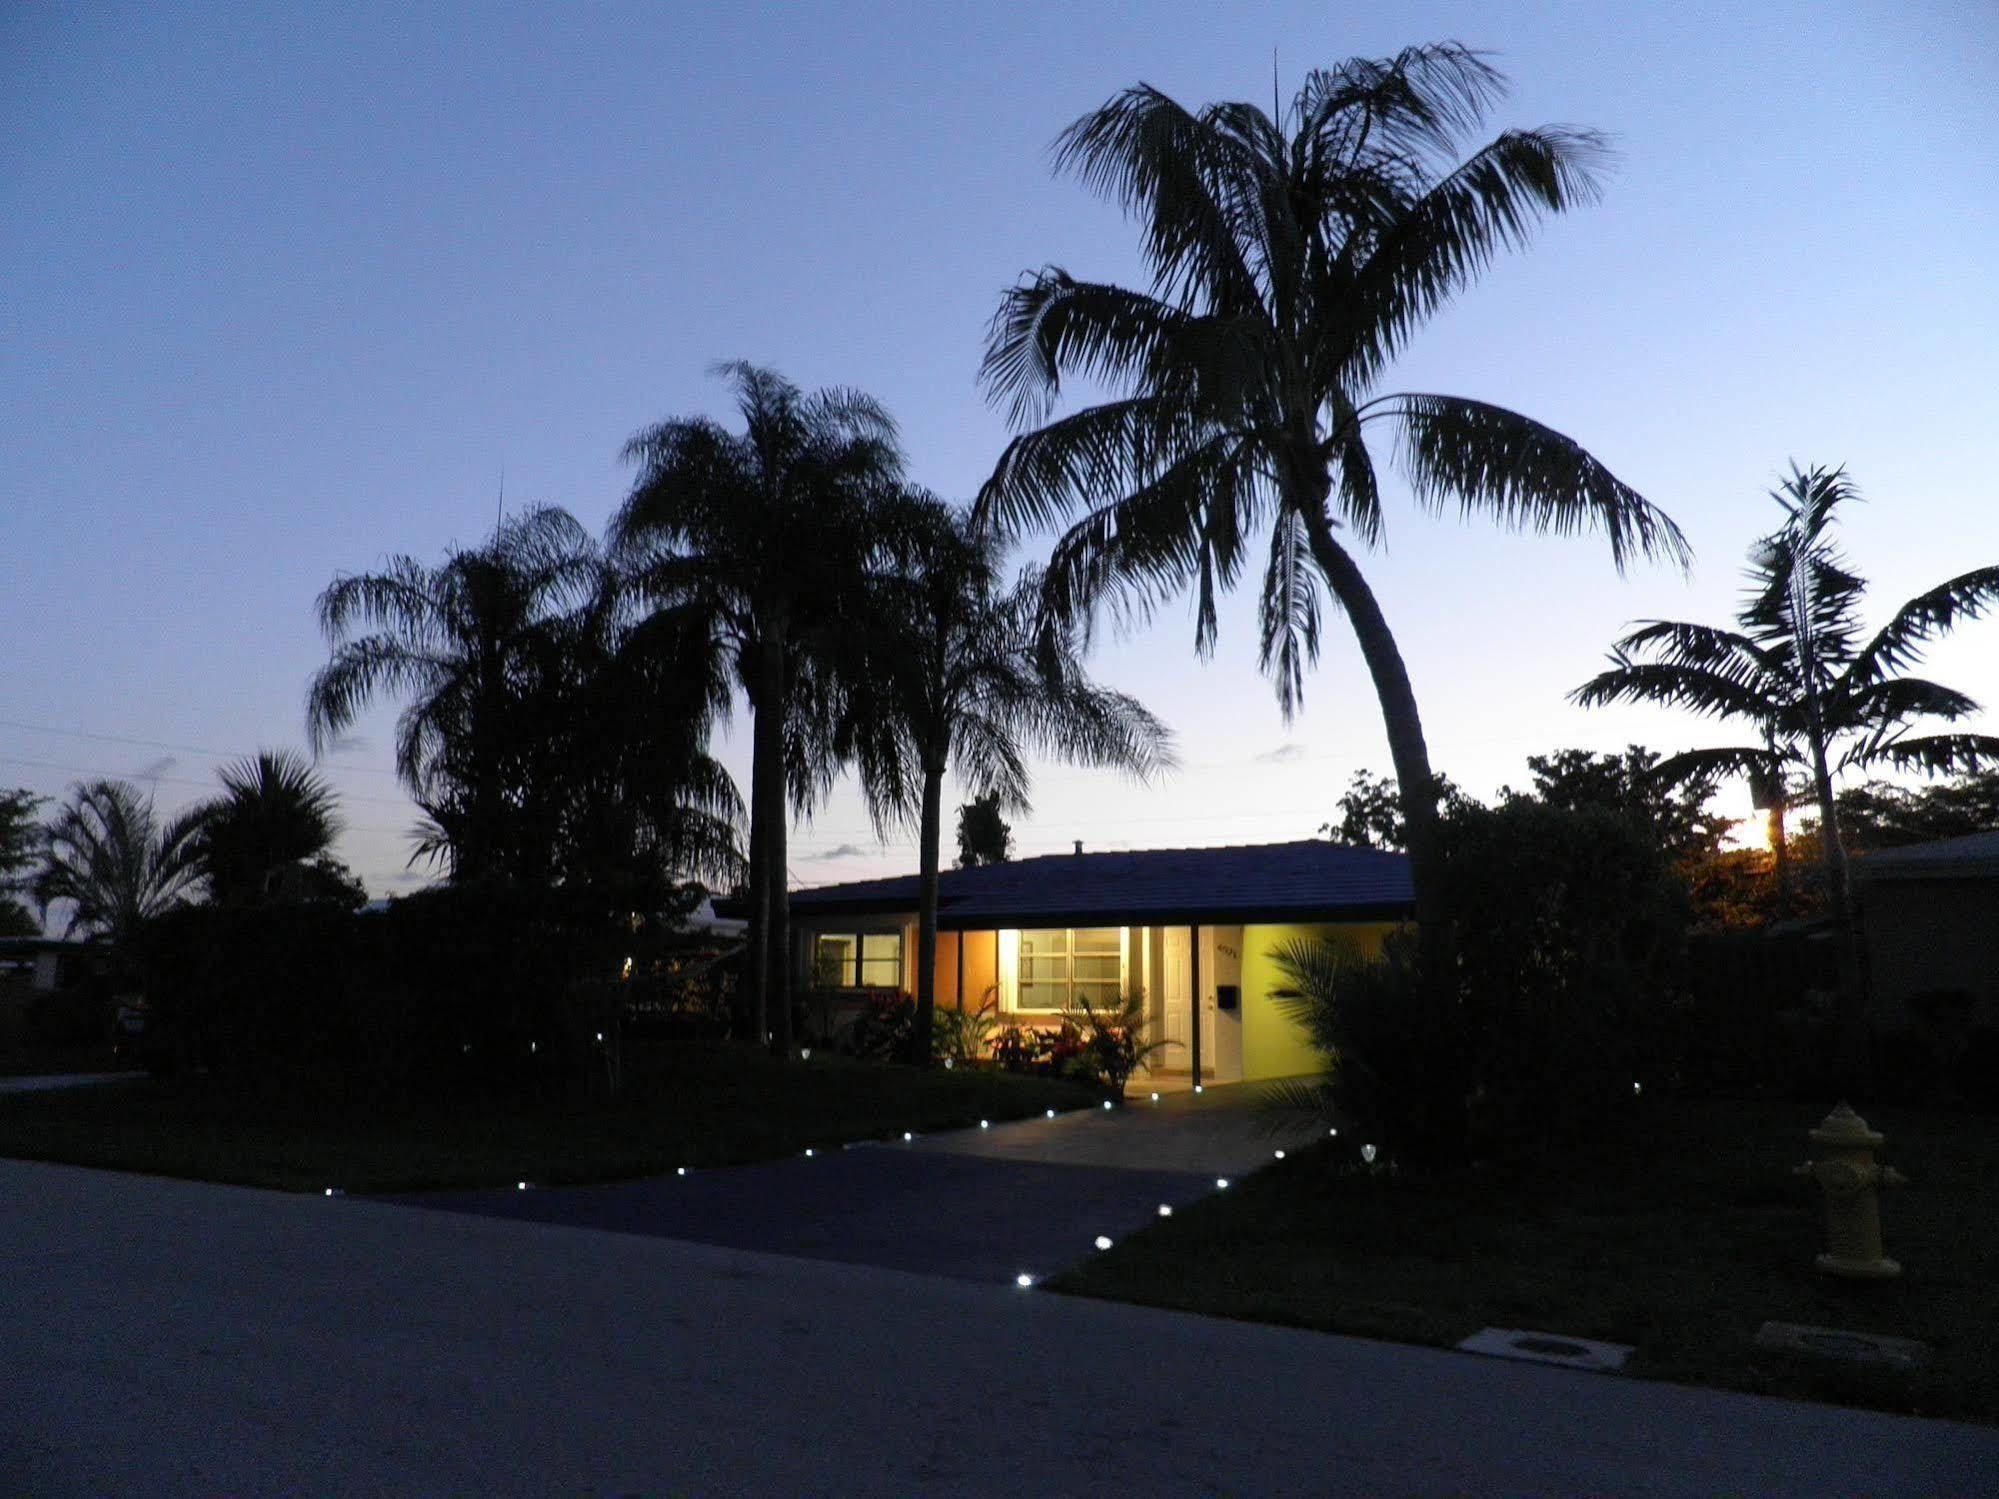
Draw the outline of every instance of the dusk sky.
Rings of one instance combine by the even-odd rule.
[[[1094,279],[1142,280],[1134,228],[1049,166],[1049,142],[1067,122],[1141,79],[1189,101],[1269,98],[1315,65],[1449,37],[1492,50],[1514,88],[1488,127],[1567,122],[1610,131],[1621,155],[1603,203],[1553,221],[1421,334],[1387,384],[1498,400],[1572,434],[1682,524],[1698,555],[1693,576],[1642,564],[1620,580],[1600,539],[1525,537],[1415,514],[1395,487],[1384,550],[1363,560],[1407,657],[1437,766],[1475,794],[1524,781],[1530,752],[1736,742],[1730,730],[1657,709],[1586,713],[1563,701],[1635,617],[1728,619],[1745,547],[1779,516],[1767,495],[1791,462],[1846,464],[1868,502],[1845,516],[1844,545],[1873,586],[1871,624],[1910,593],[1999,556],[1999,154],[1999,9],[1989,2],[1779,5],[1209,4],[6,6],[0,15],[0,781],[53,797],[102,773],[154,786],[163,809],[213,792],[215,764],[264,747],[302,747],[305,683],[326,657],[311,605],[334,575],[481,539],[505,503],[556,502],[600,530],[630,483],[618,450],[635,429],[674,414],[734,415],[709,366],[735,357],[874,393],[899,419],[916,481],[968,501],[1008,436],[974,382],[986,324],[1005,285],[1046,262]],[[1185,603],[1093,654],[1097,675],[1140,696],[1176,730],[1183,768],[1150,789],[1060,766],[1043,773],[1018,852],[1252,842],[1312,836],[1354,770],[1389,768],[1378,708],[1350,633],[1336,616],[1295,723],[1256,672],[1253,586],[1230,601],[1214,660],[1197,662]],[[325,762],[350,826],[339,849],[378,895],[406,888],[410,808],[394,780],[386,706]],[[850,781],[792,843],[793,878],[812,883],[914,869],[914,839],[876,846]],[[1999,705],[1999,620],[1983,621],[1929,657],[1931,675]],[[721,752],[747,787],[748,720],[739,714]]]

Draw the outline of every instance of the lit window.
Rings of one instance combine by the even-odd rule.
[[[902,938],[900,933],[819,934],[814,951],[814,974],[816,983],[828,988],[900,988],[902,980]]]
[[[1123,936],[1122,928],[1027,930],[1019,934],[1016,1000],[1014,1008],[1023,1011],[1059,1012],[1070,1008],[1084,998],[1100,1008],[1114,1002],[1121,988]]]

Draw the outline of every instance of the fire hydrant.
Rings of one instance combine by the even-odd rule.
[[[1885,1137],[1875,1132],[1843,1101],[1808,1136],[1814,1143],[1826,1148],[1823,1157],[1794,1168],[1794,1175],[1815,1177],[1824,1192],[1828,1252],[1815,1257],[1817,1268],[1826,1274],[1857,1279],[1887,1279],[1900,1275],[1901,1265],[1883,1254],[1878,1194],[1884,1188],[1905,1186],[1907,1179],[1892,1168],[1877,1164],[1872,1156]]]

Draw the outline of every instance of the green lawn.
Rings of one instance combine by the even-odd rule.
[[[333,1185],[350,1192],[509,1185],[522,1178],[546,1185],[612,1180],[660,1173],[681,1165],[712,1166],[783,1157],[813,1146],[950,1128],[1093,1104],[1097,1096],[1077,1085],[964,1070],[919,1072],[819,1055],[808,1064],[782,1065],[759,1053],[723,1046],[662,1044],[627,1048],[625,1093],[614,1103],[532,1108],[469,1107],[399,1114],[360,1109],[331,1113],[231,1099],[190,1080],[149,1080],[0,1098],[0,1155],[293,1190],[316,1191]]]
[[[1485,1326],[1528,1328],[1634,1344],[1633,1375],[1940,1416],[1999,1422],[1999,1118],[1869,1109],[1869,1122],[1889,1136],[1882,1157],[1913,1180],[1883,1202],[1887,1250],[1906,1267],[1900,1281],[1859,1285],[1831,1280],[1811,1268],[1822,1230],[1817,1186],[1788,1174],[1813,1151],[1803,1134],[1824,1111],[1785,1103],[1649,1102],[1629,1131],[1527,1173],[1489,1168],[1429,1181],[1364,1174],[1328,1150],[1297,1155],[1132,1237],[1053,1284],[1058,1291],[1447,1347]],[[1769,1351],[1751,1342],[1760,1324],[1774,1320],[1919,1338],[1934,1348],[1931,1367],[1913,1376]]]

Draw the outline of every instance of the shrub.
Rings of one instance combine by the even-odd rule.
[[[614,978],[617,928],[581,893],[450,886],[393,902],[384,913],[353,913],[332,905],[182,908],[149,923],[138,941],[148,998],[148,1052],[164,1067],[201,1069],[222,1085],[318,1102],[401,1101],[462,1094],[546,1095],[612,1077],[620,996]]]
[[[1029,1073],[1039,1070],[1051,1050],[1049,1039],[1043,1032],[1031,1027],[1024,1028],[1016,1024],[1007,1026],[999,1032],[993,1043],[993,1057],[1002,1070],[1012,1073]]]
[[[914,1025],[915,1003],[910,997],[896,993],[878,993],[870,996],[860,1013],[838,1036],[840,1050],[857,1057],[881,1061],[895,1061],[907,1056],[909,1038]]]
[[[991,1043],[996,1023],[997,997],[990,989],[986,999],[978,1009],[970,1011],[940,1008],[933,1010],[933,1056],[940,1060],[949,1060],[956,1064],[966,1064],[983,1058]]]
[[[1134,987],[1118,995],[1112,1004],[1101,1009],[1079,995],[1070,1020],[1083,1043],[1070,1068],[1103,1087],[1110,1098],[1122,1100],[1130,1074],[1142,1063],[1164,1048],[1164,1040],[1148,1040],[1145,1001],[1142,989]]]
[[[1445,818],[1441,875],[1450,925],[1439,948],[1448,957],[1441,973],[1423,972],[1412,937],[1391,941],[1382,958],[1370,962],[1334,943],[1296,943],[1278,952],[1295,1008],[1328,1063],[1331,1095],[1341,1113],[1411,1165],[1448,1164],[1475,1155],[1530,1155],[1559,1142],[1587,1137],[1630,1110],[1635,1084],[1665,1072],[1667,1023],[1680,978],[1685,925],[1684,896],[1655,840],[1634,820],[1601,808],[1559,808],[1522,800],[1491,809],[1461,804]]]

